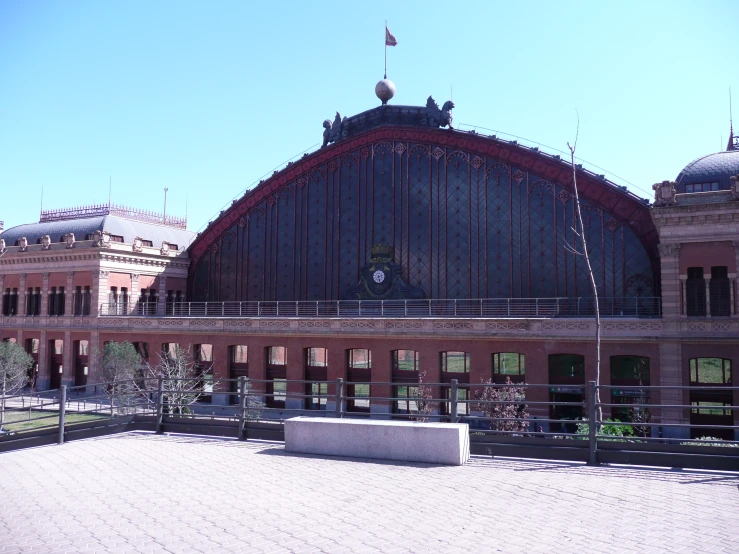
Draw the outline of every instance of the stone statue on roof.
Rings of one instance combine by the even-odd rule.
[[[443,127],[447,126],[451,129],[453,129],[452,123],[453,119],[451,111],[456,105],[450,100],[444,103],[443,107],[440,109],[437,102],[433,99],[432,95],[428,97],[426,105],[426,115],[422,122],[424,125],[428,125],[430,127]]]
[[[337,112],[333,123],[328,119],[323,122],[324,131],[322,148],[326,147],[330,143],[335,142],[342,138],[342,128],[347,118],[341,118],[339,112]]]

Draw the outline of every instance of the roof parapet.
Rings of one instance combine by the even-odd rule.
[[[112,204],[93,204],[95,205],[82,206],[71,208],[41,211],[39,223],[50,222],[111,215],[137,221],[162,225],[186,230],[187,226],[187,218],[183,218],[169,215]]]

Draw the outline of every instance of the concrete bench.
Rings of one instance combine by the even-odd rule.
[[[455,465],[463,465],[469,458],[469,429],[467,424],[409,422],[405,421],[326,418],[322,417],[297,417],[285,420],[285,448],[287,452],[377,459]]]

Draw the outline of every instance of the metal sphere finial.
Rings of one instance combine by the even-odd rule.
[[[392,99],[396,92],[396,88],[393,82],[386,78],[384,78],[377,83],[375,88],[375,92],[376,96],[380,99],[383,105],[386,105],[389,100]]]

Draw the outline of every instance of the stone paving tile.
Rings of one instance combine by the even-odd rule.
[[[593,467],[570,463],[473,457],[463,468],[289,455],[280,444],[185,436],[132,433],[0,454],[0,554],[81,552],[90,553],[205,553],[210,552],[319,553],[354,552],[369,553],[440,552],[567,552],[580,553],[739,552],[739,476],[735,474],[643,468]]]

